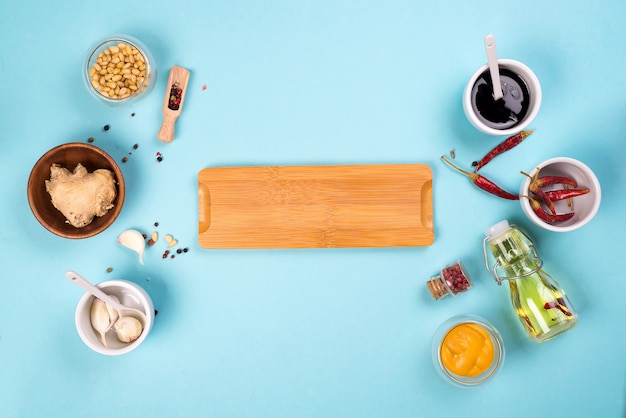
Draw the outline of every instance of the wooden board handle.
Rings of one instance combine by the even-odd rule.
[[[426,228],[433,229],[433,219],[432,184],[432,180],[424,183],[421,190],[421,219],[422,225]],[[434,235],[433,238],[434,241]]]
[[[209,229],[210,225],[210,219],[211,217],[210,212],[211,208],[210,199],[210,191],[207,185],[199,181],[198,186],[198,230],[199,234],[205,233]]]

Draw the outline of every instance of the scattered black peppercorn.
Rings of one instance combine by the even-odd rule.
[[[109,273],[113,271],[114,270],[110,267],[106,269],[106,272]]]
[[[122,162],[124,163],[128,161],[128,158],[127,157],[123,157]]]
[[[111,127],[107,124],[108,125],[104,125],[103,129],[105,130],[103,131],[108,131],[110,128]]]
[[[479,164],[478,163],[477,161],[473,161],[471,165],[473,166],[471,167],[475,167]]]
[[[158,162],[161,162],[163,160],[162,156],[158,156],[157,159]]]
[[[134,111],[132,114],[131,112],[131,117],[134,117],[135,115]]]
[[[186,247],[186,248],[183,249],[183,252],[186,253],[190,250]]]
[[[158,227],[159,225],[158,221],[157,223],[156,221],[154,224],[155,227]]]
[[[134,144],[133,147],[133,149],[137,149],[138,148],[138,144]]]
[[[88,140],[89,144],[90,143],[94,142],[95,139],[93,137],[89,137]]]
[[[180,248],[176,250],[177,254],[181,254],[182,252],[182,251]]]

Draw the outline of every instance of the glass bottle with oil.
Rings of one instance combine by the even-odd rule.
[[[509,283],[512,304],[522,325],[533,342],[542,343],[572,328],[578,322],[578,316],[565,293],[558,283],[547,273],[542,268],[543,263],[531,239],[520,229],[514,225],[509,225],[508,221],[504,220],[487,229],[483,247],[487,269],[499,285],[506,279]],[[490,265],[490,259],[495,263]]]

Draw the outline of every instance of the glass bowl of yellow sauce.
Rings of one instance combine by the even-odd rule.
[[[463,387],[471,387],[484,384],[496,375],[504,363],[505,352],[503,340],[498,330],[485,319],[474,315],[459,315],[448,319],[439,327],[435,333],[432,344],[432,356],[435,367],[440,375],[447,381],[455,385]]]

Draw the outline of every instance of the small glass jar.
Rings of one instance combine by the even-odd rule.
[[[473,287],[473,285],[463,265],[460,261],[456,261],[456,262],[449,264],[442,268],[440,274],[431,277],[427,284],[428,288],[435,300],[442,299],[449,295],[457,296],[457,294],[465,292]]]
[[[157,73],[156,63],[149,49],[140,40],[128,35],[113,35],[97,40],[89,49],[83,63],[83,80],[87,89],[93,97],[111,106],[127,106],[140,98],[145,97],[155,85]],[[113,56],[112,60],[105,64],[101,61],[107,59]],[[114,88],[114,93],[109,92],[106,88]],[[119,63],[120,56],[125,57]],[[120,47],[124,48],[120,55]],[[110,62],[116,60],[115,65]],[[125,48],[129,48],[127,54]]]
[[[465,314],[452,317],[441,324],[434,334],[431,351],[433,363],[437,371],[442,378],[455,386],[469,388],[484,384],[493,378],[501,368],[504,361],[505,351],[503,339],[497,329],[486,320],[478,316]]]

